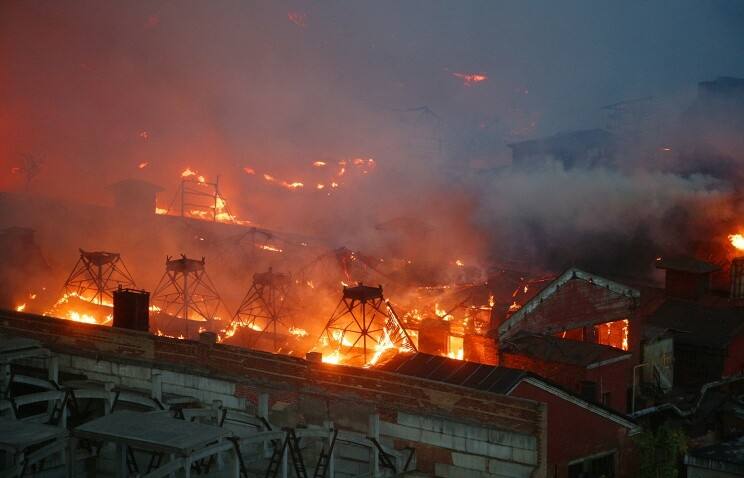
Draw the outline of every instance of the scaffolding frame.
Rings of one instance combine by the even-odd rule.
[[[288,331],[295,325],[291,320],[291,308],[292,301],[290,297],[292,286],[291,278],[288,274],[274,272],[271,266],[267,272],[253,274],[252,284],[232,319],[229,329],[239,326],[251,328],[259,333],[250,341],[252,345],[256,343],[264,333],[272,333],[275,351],[279,348],[279,326]],[[263,325],[256,324],[258,319]]]
[[[222,300],[216,288],[206,272],[204,256],[199,260],[187,258],[183,253],[179,259],[166,258],[166,270],[152,296],[152,303],[158,313],[167,315],[184,320],[186,326],[185,337],[189,336],[189,321],[206,322],[208,331],[216,318],[216,315],[220,308],[225,308]]]
[[[104,300],[108,299],[106,305],[113,304],[113,292],[119,288],[136,288],[136,285],[119,253],[100,251],[86,251],[79,248],[80,256],[63,286],[63,293],[67,296],[76,296],[82,300],[104,306]],[[92,291],[93,295],[89,296]]]
[[[416,348],[400,321],[391,304],[383,295],[382,286],[372,287],[360,283],[356,286],[343,288],[343,294],[334,312],[324,328],[319,340],[322,346],[328,346],[347,353],[357,348],[360,341],[365,365],[375,352],[374,348],[387,339],[393,346],[407,351],[416,352]]]

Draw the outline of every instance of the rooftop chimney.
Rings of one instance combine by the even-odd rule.
[[[142,290],[120,288],[113,292],[113,301],[114,305],[113,322],[114,327],[143,331],[149,331],[149,292]]]
[[[674,257],[672,258],[664,258],[657,259],[656,268],[666,270],[665,288],[666,294],[671,297],[695,300],[709,293],[711,286],[711,277],[712,273],[719,271],[720,267],[714,264],[688,257]]]

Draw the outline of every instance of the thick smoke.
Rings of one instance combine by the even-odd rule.
[[[0,188],[105,204],[108,184],[130,176],[163,185],[159,206],[167,207],[176,194],[180,172],[188,166],[211,179],[218,177],[232,212],[259,225],[323,238],[329,244],[430,261],[463,258],[485,268],[515,259],[535,268],[557,269],[573,263],[601,269],[642,264],[666,249],[678,252],[735,221],[740,149],[727,133],[682,146],[691,133],[674,122],[694,102],[696,82],[722,75],[743,76],[744,8],[736,1],[680,1],[671,9],[662,2],[623,2],[612,6],[591,1],[471,2],[307,2],[301,0],[272,2],[4,2],[0,8],[0,169]],[[625,148],[613,166],[569,168],[552,160],[528,169],[513,165],[506,144],[574,129],[604,126],[603,104],[652,95],[664,129],[641,132],[638,147]],[[376,166],[366,172],[351,167],[338,179],[339,161],[373,158]],[[4,214],[3,225],[37,225],[45,220],[41,210],[36,221]],[[285,182],[302,182],[304,187],[293,192],[262,178],[265,173]],[[486,75],[487,80],[469,85],[454,73]],[[101,232],[101,242],[114,249],[117,234]],[[672,155],[656,154],[670,144]],[[75,238],[59,241],[74,248]]]

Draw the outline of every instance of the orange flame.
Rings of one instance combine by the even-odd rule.
[[[740,234],[732,234],[727,236],[732,246],[736,248],[738,250],[744,250],[744,235]]]
[[[481,73],[453,73],[453,76],[460,78],[465,86],[472,86],[476,84],[487,80],[489,78],[485,74]]]

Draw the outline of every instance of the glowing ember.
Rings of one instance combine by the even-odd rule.
[[[314,167],[322,167],[326,166],[327,163],[323,161],[315,161],[312,163]]]
[[[458,259],[455,262],[456,265],[460,267],[462,267],[464,266],[464,262],[462,260]]]
[[[307,26],[307,15],[301,12],[295,11],[290,11],[287,16],[290,21],[299,27],[303,28]]]
[[[485,74],[481,73],[453,73],[453,76],[460,78],[465,86],[472,86],[487,80],[489,78]]]
[[[143,169],[149,165],[149,162],[146,161],[144,162],[139,163],[138,167],[139,169]]]
[[[256,244],[256,247],[263,250],[271,252],[279,253],[283,252],[283,250],[277,247],[271,245],[265,244]]]
[[[155,213],[159,215],[165,215],[168,213],[168,209],[157,207],[155,209]]]
[[[243,171],[247,174],[251,175],[255,175],[256,174],[254,169],[250,167],[247,166],[243,168]]]
[[[192,176],[196,176],[196,172],[195,172],[188,167],[183,171],[182,170],[181,177],[184,178],[190,177]]]
[[[169,335],[164,333],[160,330],[159,329],[156,331],[156,335],[159,336],[170,338],[179,339],[179,340],[183,340],[186,338],[182,335],[176,336]]]
[[[19,312],[21,312],[25,310],[26,306],[26,304],[24,303],[15,307],[15,310]]]
[[[509,306],[509,312],[514,312],[518,311],[521,307],[522,306],[515,301]]]
[[[739,250],[744,250],[744,235],[740,234],[733,234],[728,236],[728,238],[732,246]]]

